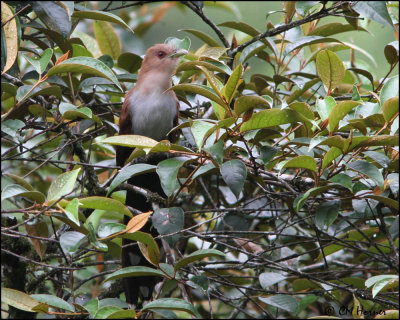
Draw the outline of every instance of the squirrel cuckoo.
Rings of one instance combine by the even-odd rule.
[[[119,134],[133,134],[146,136],[158,141],[165,139],[173,140],[167,133],[178,124],[178,115],[179,103],[174,91],[165,92],[171,85],[171,79],[179,62],[179,58],[188,52],[182,49],[177,49],[168,44],[156,44],[148,49],[139,71],[138,78],[135,86],[126,94],[119,121],[120,130]],[[123,280],[127,303],[137,305],[140,297],[141,302],[151,299],[153,291],[158,279],[154,277],[130,277]],[[122,248],[121,258],[123,267],[135,266],[152,266],[141,253],[137,244]],[[132,177],[128,182],[134,185],[165,196],[157,174],[153,172]],[[131,191],[127,191],[126,198],[126,204],[143,212],[152,211],[152,206],[143,195],[137,194]],[[116,151],[116,157],[117,165],[123,167],[133,149],[125,147],[117,146]],[[150,233],[154,236],[158,236],[157,232],[148,221],[141,231]],[[162,160],[158,159],[146,162],[155,165]],[[122,245],[132,244],[132,241],[124,239]],[[129,218],[125,217],[125,223],[129,222]]]

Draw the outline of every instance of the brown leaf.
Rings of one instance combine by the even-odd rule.
[[[236,35],[233,35],[232,42],[232,48],[236,48],[238,45],[237,40],[235,36]]]
[[[260,253],[264,251],[259,245],[253,243],[251,239],[237,238],[238,239],[234,239],[234,242],[245,250],[252,253],[256,254]]]
[[[149,246],[143,243],[139,242],[138,241],[138,245],[141,252],[146,259],[152,264],[157,267],[159,264],[160,258],[160,253],[153,249]]]
[[[62,62],[68,59],[68,57],[70,50],[69,50],[63,55],[59,57],[61,58],[58,58],[55,64],[56,65],[57,65]]]
[[[151,211],[144,213],[134,216],[128,223],[126,227],[126,232],[128,233],[132,233],[141,229],[147,222],[149,217],[153,212]]]
[[[48,227],[47,225],[42,219],[38,218],[39,219],[35,219],[33,223],[31,222],[25,224],[25,228],[27,233],[32,236],[35,236],[47,238],[49,235],[48,231]],[[32,238],[30,238],[31,243],[42,260],[46,250],[46,243],[40,240]]]
[[[105,261],[104,260],[104,257],[102,253],[97,253],[96,256],[96,261],[101,262]],[[104,267],[104,265],[100,264],[99,263],[96,267],[98,272],[99,272],[99,273],[103,271]]]

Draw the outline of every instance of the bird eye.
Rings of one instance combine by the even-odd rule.
[[[167,54],[163,51],[159,51],[158,50],[157,55],[159,58],[162,58]]]

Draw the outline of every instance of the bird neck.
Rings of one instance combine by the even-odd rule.
[[[148,95],[152,94],[157,93],[161,94],[162,93],[171,87],[171,82],[172,74],[165,71],[153,70],[151,71],[143,72],[139,73],[138,80],[135,87],[135,90],[138,90],[141,94]]]

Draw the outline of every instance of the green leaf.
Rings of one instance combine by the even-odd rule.
[[[77,198],[75,198],[69,202],[65,208],[64,211],[67,217],[72,221],[79,226],[80,222],[79,221],[79,202]]]
[[[354,145],[357,146],[362,147],[369,146],[398,146],[399,144],[399,136],[397,135],[392,136],[388,135],[381,135],[383,136],[367,137],[360,137],[362,140],[357,144]],[[353,143],[354,143],[355,138],[359,138],[357,137],[353,137]],[[353,144],[352,145],[353,148]]]
[[[206,47],[198,53],[199,59],[202,60],[206,59],[219,60],[224,53],[228,50],[228,48],[220,47]]]
[[[25,99],[39,95],[52,95],[56,96],[60,98],[62,97],[62,92],[60,87],[58,86],[52,86],[44,87],[44,88],[40,86],[36,87],[26,96],[25,95],[31,90],[32,86],[30,85],[24,85],[20,87],[19,87],[17,91],[16,97],[17,101],[21,102],[23,97],[25,97]]]
[[[162,161],[157,165],[156,171],[160,178],[161,184],[163,190],[167,196],[171,196],[174,192],[178,190],[180,186],[178,182],[177,177],[179,169],[183,166],[187,159],[174,158],[170,158]]]
[[[399,97],[394,97],[387,99],[383,105],[382,109],[384,117],[387,123],[388,122],[395,116],[393,115],[395,115],[399,113]]]
[[[252,117],[241,125],[240,131],[243,132],[250,130],[259,129],[290,123],[294,123],[299,122],[307,123],[310,121],[300,114],[293,110],[289,109],[282,109],[282,110],[274,108],[274,109],[263,110],[257,113],[252,115]]]
[[[268,164],[271,160],[279,151],[279,149],[277,148],[266,145],[260,148],[260,154],[259,158],[264,162],[264,165],[268,165]]]
[[[169,89],[167,91],[171,90],[178,91],[182,91],[200,95],[205,97],[217,103],[222,106],[226,105],[225,104],[223,100],[214,93],[212,89],[202,85],[190,84],[179,84],[175,86],[173,86]]]
[[[149,237],[153,240],[151,244],[143,243],[141,241],[137,241],[140,243],[138,243],[140,250],[143,255],[149,262],[155,266],[159,266],[160,262],[160,252],[157,244],[155,240],[152,238],[150,234],[149,233]]]
[[[30,296],[24,292],[8,288],[2,287],[1,294],[1,302],[14,307],[21,310],[31,312],[35,312],[48,313],[48,306],[34,299]]]
[[[208,137],[210,133],[210,130],[214,128],[216,124],[203,120],[194,120],[192,123],[191,127],[191,131],[195,140],[196,143],[199,149],[200,152],[202,148],[204,143]]]
[[[322,230],[325,230],[336,220],[340,210],[341,202],[340,200],[330,200],[332,201],[328,201],[324,202],[316,208],[316,212],[315,221],[317,227]]]
[[[197,3],[202,3],[206,9],[208,7],[215,9],[213,8],[219,9],[225,12],[229,12],[233,14],[237,19],[242,19],[241,11],[240,10],[235,2],[217,1],[214,2],[210,1],[197,1]]]
[[[131,277],[150,276],[165,277],[165,274],[161,271],[157,269],[152,268],[143,266],[135,266],[131,267],[123,268],[107,276],[103,282],[107,282],[113,280],[119,279],[127,277]]]
[[[388,79],[387,80],[382,88],[380,95],[380,104],[383,106],[386,101],[387,100],[393,97],[395,97],[399,95],[399,77],[398,75]]]
[[[81,169],[76,169],[71,171],[64,173],[58,176],[51,184],[48,191],[47,197],[49,204],[53,203],[62,197],[71,193],[75,185],[76,181]]]
[[[307,118],[313,120],[314,118],[314,112],[308,103],[304,102],[294,102],[289,105],[289,108],[297,112]]]
[[[285,163],[283,167],[285,168],[289,167],[298,168],[303,168],[311,170],[315,172],[317,171],[316,164],[316,162],[314,158],[310,156],[303,155],[301,156],[297,156]]]
[[[112,71],[109,67],[99,60],[89,57],[74,57],[66,60],[51,68],[50,69],[47,74],[49,76],[56,74],[71,72],[82,73],[86,73],[91,74],[108,79],[114,83],[121,91],[123,91],[116,77]]]
[[[99,237],[100,238],[105,238],[113,234],[118,233],[122,231],[126,230],[126,225],[119,223],[112,222],[108,223],[103,223],[99,226],[97,230],[97,234]],[[95,225],[93,223],[94,227],[95,229]]]
[[[218,164],[219,165],[221,165],[223,162],[223,156],[224,140],[222,139],[221,138],[218,142],[207,148],[204,148],[205,151],[209,153]],[[213,164],[212,167],[215,167]]]
[[[368,198],[376,200],[379,202],[383,203],[388,206],[398,211],[399,209],[399,202],[390,198],[382,196],[368,194],[362,197],[364,198]]]
[[[4,173],[4,175],[10,178],[15,181],[15,182],[23,187],[29,191],[34,191],[34,189],[32,185],[24,179],[23,178],[13,174],[8,173]],[[9,121],[8,119],[7,121]],[[3,126],[3,123],[2,124]]]
[[[384,53],[387,60],[390,65],[392,65],[398,62],[399,60],[399,42],[397,41],[393,41],[385,46]]]
[[[333,52],[328,50],[322,50],[317,54],[316,61],[317,72],[320,77],[324,85],[326,91],[329,93],[341,84],[344,78],[345,74],[345,67],[343,63],[339,57]]]
[[[328,37],[332,35],[340,33],[341,34],[345,32],[352,31],[363,31],[368,32],[367,30],[359,26],[357,29],[353,26],[351,24],[333,23],[329,23],[324,25],[323,25],[316,28],[307,34],[309,36],[317,35],[318,36]]]
[[[202,260],[203,258],[215,256],[225,257],[224,253],[218,250],[212,249],[205,249],[201,250],[197,250],[186,257],[183,258],[177,262],[174,268],[175,272],[192,262]]]
[[[12,137],[19,135],[17,132],[18,130],[23,128],[24,126],[25,128],[25,124],[23,121],[16,119],[8,119],[6,120],[1,122],[1,130]]]
[[[373,298],[383,289],[388,285],[391,287],[398,287],[399,277],[398,275],[377,275],[379,276],[374,276],[370,278],[365,281],[365,286],[368,288],[372,286],[373,286],[372,290],[372,294]]]
[[[56,2],[40,1],[35,1],[31,3],[33,9],[41,21],[45,24],[47,28],[60,34],[65,38],[67,38],[70,32],[71,28],[71,20],[66,11],[60,6]]]
[[[342,154],[341,148],[340,150],[339,148],[332,146],[325,155],[323,159],[322,165],[322,169],[324,169],[335,159]]]
[[[296,12],[300,15],[304,17],[309,10],[314,6],[320,3],[320,1],[296,1],[295,6]]]
[[[13,97],[17,96],[16,95],[17,90],[17,86],[14,85],[10,83],[5,82],[1,82],[1,88],[3,93],[6,93]],[[10,118],[9,120],[11,120]]]
[[[94,248],[103,252],[107,252],[108,250],[108,245],[97,240],[96,232],[91,222],[90,222],[86,225],[88,225],[89,236],[90,244],[94,246]]]
[[[236,197],[238,199],[241,192],[243,188],[245,180],[247,176],[247,167],[242,161],[237,159],[234,159],[229,161],[225,162],[221,165],[220,171],[223,179],[228,186]]]
[[[148,137],[137,135],[120,135],[116,136],[108,137],[102,140],[102,143],[122,146],[136,148],[134,147],[147,148],[151,148],[158,144],[158,141],[155,140]]]
[[[218,24],[218,26],[221,26],[230,28],[241,31],[242,32],[254,37],[255,36],[259,35],[261,32],[250,25],[243,22],[235,21],[228,21]]]
[[[51,48],[47,48],[42,54],[40,60],[39,58],[40,72],[38,73],[42,74],[46,69],[50,61],[53,54],[53,50]]]
[[[118,59],[121,53],[121,45],[120,40],[118,35],[110,23],[103,21],[94,21],[94,32],[97,42],[102,53],[110,55],[114,60]]]
[[[201,31],[193,29],[181,29],[177,31],[184,31],[192,34],[200,39],[206,43],[211,47],[219,47],[220,45],[218,42],[208,35]]]
[[[93,54],[85,47],[81,45],[77,44],[72,44],[72,49],[73,49],[72,53],[72,57],[76,57],[83,56],[92,57],[93,59]]]
[[[73,18],[80,18],[80,19],[84,18],[103,21],[106,21],[119,24],[133,32],[133,30],[120,18],[116,15],[108,12],[92,10],[86,10],[82,11],[76,11],[76,9],[72,15]]]
[[[83,242],[88,241],[86,235],[80,232],[73,231],[69,231],[64,233],[60,236],[60,245],[64,253],[73,254],[79,247],[79,246],[83,244]]]
[[[176,207],[169,208],[162,208],[155,210],[152,216],[152,221],[154,226],[161,235],[165,235],[176,232],[181,231],[184,227],[184,213],[182,208]],[[165,238],[171,247],[175,246],[177,241],[179,240],[181,236],[180,234],[169,236]]]
[[[188,51],[189,50],[191,45],[191,41],[189,37],[186,37],[182,39],[177,38],[173,37],[168,37],[165,41],[165,43],[171,45],[177,49],[183,49]]]
[[[208,81],[208,82],[217,94],[220,98],[221,96],[221,90],[222,85],[220,81],[216,78],[212,72],[211,72],[206,68],[204,66],[198,65],[197,68],[198,68],[203,72],[206,77]]]
[[[359,105],[360,105],[360,102],[356,101],[352,101],[348,100],[350,101],[342,101],[335,105],[329,114],[328,121],[329,121],[328,128],[330,132],[332,132],[336,130],[340,120],[342,120],[347,114],[349,112],[354,108]]]
[[[24,56],[28,61],[35,69],[40,75],[45,71],[51,58],[53,54],[53,50],[51,48],[47,48],[42,54],[40,58],[39,59],[35,56],[34,58],[30,58],[28,55],[24,55]]]
[[[126,70],[130,73],[135,73],[140,67],[143,60],[141,57],[135,54],[128,52],[126,52],[119,55],[118,60],[118,66]]]
[[[101,56],[101,52],[99,47],[95,38],[91,36],[86,33],[75,30],[74,31],[72,34],[72,36],[76,37],[82,40],[82,42],[93,57],[99,57]],[[88,55],[83,55],[86,56]]]
[[[181,299],[175,298],[160,298],[147,304],[142,308],[142,311],[149,310],[163,309],[184,311],[190,314],[199,318],[200,318],[200,316],[197,311],[192,304]]]
[[[242,96],[235,100],[234,109],[235,112],[237,116],[239,116],[249,110],[255,108],[270,108],[270,105],[267,100],[259,96]]]
[[[379,188],[383,189],[384,180],[382,174],[378,169],[377,167],[370,163],[366,161],[362,160],[360,160],[347,164],[347,167],[351,169],[359,172],[369,177],[376,183]]]
[[[74,105],[69,103],[61,102],[59,106],[59,111],[62,116],[66,119],[69,120],[73,120],[81,118],[84,119],[89,119],[94,121],[98,123],[100,122],[99,118],[93,114],[91,109],[87,107],[81,107],[79,108]]]
[[[93,316],[97,311],[99,307],[99,302],[98,298],[94,298],[83,305],[83,309],[84,308]]]
[[[352,71],[356,73],[364,76],[365,77],[370,81],[372,86],[373,86],[374,82],[373,75],[369,72],[365,70],[356,68],[349,68],[346,70]]]
[[[228,103],[229,104],[232,100],[236,92],[238,87],[241,82],[241,78],[243,71],[243,67],[240,63],[234,70],[228,80],[221,92],[222,94],[225,98]]]
[[[151,235],[151,234],[139,231],[136,231],[132,233],[126,233],[121,236],[122,238],[132,240],[139,242],[139,247],[142,253],[148,261],[154,265],[158,265],[160,261],[160,250],[157,243]],[[154,212],[153,215],[154,217]]]
[[[298,301],[295,297],[288,295],[272,295],[274,296],[266,297],[259,297],[260,300],[265,303],[283,310],[294,313],[297,310],[299,302]]]
[[[38,191],[32,191],[28,190],[23,186],[15,184],[11,184],[6,186],[3,190],[1,194],[1,201],[16,196],[26,197],[26,198],[30,199],[35,202],[39,203],[43,203],[45,202],[45,198],[44,194]]]
[[[145,173],[154,172],[157,166],[153,165],[146,164],[138,163],[140,164],[135,164],[121,169],[118,173],[114,180],[112,182],[107,193],[107,196],[118,186],[125,181],[132,177],[136,175]]]
[[[179,65],[177,69],[177,72],[190,70],[195,70],[199,69],[198,66],[203,66],[209,70],[210,71],[216,71],[222,73],[224,73],[230,75],[232,72],[232,70],[224,64],[220,62],[214,61],[201,61],[198,60],[194,61],[184,62]]]
[[[312,87],[317,83],[321,81],[319,77],[317,77],[305,83],[305,84],[303,87],[303,88],[295,90],[286,100],[286,101],[289,105],[291,103],[301,96],[308,90]]]
[[[132,217],[132,214],[126,206],[120,202],[114,199],[103,197],[97,196],[93,196],[91,197],[81,198],[80,197],[79,202],[82,208],[98,209],[110,211],[114,211],[119,212],[129,217]]]
[[[44,303],[53,307],[63,309],[68,311],[73,312],[75,311],[73,306],[64,300],[56,296],[48,294],[31,294],[30,296],[34,299],[40,302]]]
[[[376,284],[376,283],[381,281],[384,280],[388,280],[395,279],[399,277],[398,275],[379,275],[371,277],[365,281],[365,284],[366,288],[369,288]]]
[[[346,174],[342,173],[339,173],[331,178],[329,181],[339,184],[346,188],[352,192],[353,192],[352,180],[351,177]]]
[[[391,18],[388,12],[386,3],[378,1],[359,1],[352,6],[352,9],[355,11],[371,20],[373,20],[390,28],[394,29],[393,23]]]
[[[194,180],[198,177],[209,173],[212,172],[217,172],[217,169],[213,163],[209,163],[209,164],[204,165],[200,167],[192,177],[192,180]]]
[[[282,274],[274,272],[263,272],[263,273],[259,275],[259,280],[260,284],[263,289],[267,290],[273,285],[282,281],[286,279],[286,276],[283,276]]]
[[[104,306],[106,307],[102,307],[97,310],[93,318],[96,319],[108,319],[108,315],[109,316],[114,313],[122,311],[124,311],[124,310],[118,307],[114,306]]]
[[[298,39],[293,42],[288,44],[285,49],[285,53],[288,54],[294,50],[297,49],[301,48],[305,46],[311,45],[319,43],[332,42],[340,42],[339,40],[332,38],[323,37],[319,36],[306,36]]]
[[[136,312],[133,310],[117,310],[119,311],[115,311],[107,315],[106,319],[122,319],[126,318],[128,319],[132,319],[136,318]]]
[[[363,154],[371,159],[376,162],[384,168],[388,168],[390,164],[390,159],[383,153],[375,151],[364,151]]]
[[[318,298],[316,295],[312,294],[308,294],[299,301],[299,304],[296,313],[298,314],[302,311],[306,309],[307,307],[319,299]],[[300,2],[302,2],[301,0]]]
[[[387,178],[390,189],[395,196],[398,193],[399,189],[399,173],[390,173]]]
[[[375,234],[379,232],[378,228],[374,227],[375,228],[367,228],[359,230],[352,230],[345,233],[338,238],[353,241],[365,240],[365,237],[370,237],[370,238],[374,237]],[[324,247],[323,251],[325,256],[327,256],[345,248],[344,247],[343,245],[334,244],[326,247]],[[323,256],[322,251],[318,256],[316,260],[319,260],[323,258]]]
[[[293,205],[296,211],[298,212],[303,206],[306,200],[310,197],[314,197],[320,194],[329,189],[335,187],[331,185],[327,185],[325,186],[315,187],[311,188],[306,192],[303,194],[301,194],[298,196],[296,198]]]
[[[238,63],[242,64],[246,62],[250,58],[255,56],[264,50],[268,45],[264,43],[261,41],[256,41],[245,48],[241,53]]]

